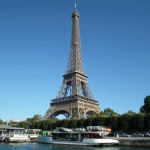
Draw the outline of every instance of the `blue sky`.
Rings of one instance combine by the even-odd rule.
[[[138,113],[140,108],[144,103],[144,98],[150,94],[150,45],[150,8],[150,0],[113,0],[81,0],[67,0],[63,1],[57,0],[10,0],[1,0],[0,3],[0,118],[4,121],[9,121],[14,118],[22,121],[32,117],[36,114],[44,114],[50,106],[50,100],[55,98],[63,80],[63,76],[66,70],[68,60],[71,34],[72,19],[71,14],[74,10],[74,3],[77,2],[77,10],[81,16],[79,21],[82,53],[84,66],[86,75],[88,75],[88,81],[95,99],[99,101],[100,109],[110,108],[121,115],[131,110]]]

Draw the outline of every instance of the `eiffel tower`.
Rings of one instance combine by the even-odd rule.
[[[43,120],[52,118],[56,117],[61,114],[65,116],[67,118],[72,117],[77,118],[86,117],[86,114],[93,112],[99,114],[101,111],[99,107],[98,101],[95,100],[91,91],[87,80],[88,76],[86,75],[85,74],[82,57],[81,46],[80,38],[79,23],[79,18],[80,16],[76,9],[76,3],[75,5],[75,10],[72,14],[72,28],[71,39],[68,63],[65,75],[63,75],[64,78],[62,84],[58,93],[55,99],[51,100],[50,107],[44,115]]]

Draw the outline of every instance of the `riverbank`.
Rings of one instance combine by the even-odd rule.
[[[141,146],[144,147],[142,146],[149,147],[150,147],[150,137],[120,137],[120,139],[119,139],[116,137],[105,137],[108,138],[114,139],[119,141],[119,145],[122,146]]]

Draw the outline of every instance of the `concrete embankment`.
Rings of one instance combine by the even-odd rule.
[[[119,141],[119,145],[122,146],[147,146],[148,147],[149,146],[150,148],[150,137],[120,137],[120,139],[119,139],[116,137],[105,137],[108,138],[114,139]]]

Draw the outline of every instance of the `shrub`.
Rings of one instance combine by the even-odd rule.
[[[93,117],[89,117],[87,120],[87,126],[94,126],[94,121],[95,117],[91,116]]]
[[[132,120],[134,127],[134,129],[140,129],[140,130],[144,128],[144,116],[146,116],[142,113],[139,113],[132,116],[133,119]]]
[[[77,127],[84,128],[86,127],[86,120],[88,119],[84,118],[80,118],[82,119],[79,119],[77,123]]]
[[[112,115],[106,118],[107,126],[111,127],[112,130],[115,130],[119,128],[118,121],[118,116],[114,115]]]
[[[28,128],[29,122],[27,121],[21,121],[23,122],[19,122],[18,127],[20,127],[26,129]]]
[[[100,115],[102,116],[99,116],[95,118],[94,119],[94,125],[99,126],[105,126],[106,124],[106,120],[108,117],[104,115]]]
[[[74,118],[70,119],[68,126],[70,128],[77,128],[77,124],[78,120],[79,119]]]
[[[131,128],[131,122],[130,124],[132,115],[127,113],[126,113],[124,114],[120,117],[120,122],[121,120],[120,124],[121,122],[121,127],[123,130],[127,130]]]
[[[69,123],[70,119],[67,118],[67,119],[60,120],[60,124],[59,122],[60,127],[64,127],[67,128]]]

